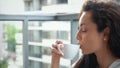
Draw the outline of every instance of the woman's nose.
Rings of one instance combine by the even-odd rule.
[[[78,32],[75,36],[75,37],[78,41]]]
[[[75,36],[77,40],[81,40],[81,37],[80,32],[77,32],[76,36]]]

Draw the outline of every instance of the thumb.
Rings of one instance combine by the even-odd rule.
[[[64,45],[63,44],[61,45],[60,46],[61,51],[63,48],[64,50]]]

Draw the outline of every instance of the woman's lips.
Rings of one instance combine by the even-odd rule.
[[[82,45],[79,43],[78,44],[80,47],[80,49]]]
[[[79,44],[80,49],[81,47],[81,45]]]

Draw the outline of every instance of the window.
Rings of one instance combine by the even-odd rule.
[[[7,50],[9,48],[9,53],[14,52],[11,54],[13,58],[14,56],[15,55],[17,56],[14,58],[13,59],[11,63],[10,61],[12,60],[7,60],[7,61],[9,64],[8,68],[10,68],[10,65],[13,68],[13,65],[16,68],[49,68],[50,66],[51,61],[50,48],[52,43],[59,39],[63,40],[63,42],[68,43],[74,43],[75,45],[76,41],[74,39],[73,41],[76,31],[77,33],[77,27],[76,27],[78,23],[77,18],[77,14],[74,18],[70,16],[65,16],[61,17],[61,15],[59,16],[57,20],[53,17],[55,16],[46,16],[34,15],[36,16],[28,15],[1,15],[0,18],[0,45],[2,42],[2,46],[3,46],[6,48],[3,50]],[[68,66],[71,66],[71,61],[73,60],[69,60],[62,58],[61,59],[60,67],[65,68],[71,68]],[[6,40],[8,40],[9,39],[7,33],[8,33],[13,36],[9,36],[15,39],[15,40],[12,41],[16,41],[16,45],[10,45],[12,46],[8,47],[7,48],[8,44]],[[8,31],[7,29],[13,30],[8,32]],[[8,26],[6,30],[6,24]],[[9,25],[11,27],[9,28],[8,27]],[[74,16],[73,14],[72,16]],[[17,33],[16,31],[17,29]],[[15,33],[13,34],[11,33]],[[15,61],[14,60],[15,59],[16,59]],[[15,64],[13,63],[15,62]],[[7,64],[6,62],[5,64]],[[2,68],[1,66],[0,68]],[[62,21],[63,20],[65,21]],[[17,53],[14,53],[15,52]]]
[[[25,6],[25,11],[30,11],[34,8],[33,7],[32,1],[26,1],[24,2]]]
[[[67,43],[70,43],[71,38],[70,38],[71,33],[70,30],[71,32],[70,26],[71,28],[70,21],[29,21],[28,26],[29,24],[28,28],[28,32],[29,42],[28,40],[29,46],[29,58],[31,65],[32,63],[31,67],[34,68],[48,68],[50,67],[51,57],[51,50],[50,48],[52,43],[56,41],[58,39],[60,39]],[[68,68],[68,66],[71,66],[68,64],[64,64],[62,65],[61,66],[61,67]],[[70,63],[70,60],[63,59],[64,62],[69,63]]]
[[[25,7],[25,11],[32,11],[41,10],[41,7],[40,0],[26,0],[24,1]]]
[[[22,36],[22,21],[0,21],[0,49],[1,47],[0,52],[0,68],[12,68],[14,66],[16,68],[23,68],[23,46],[22,39],[23,41]]]
[[[47,5],[60,4],[67,4],[68,2],[68,0],[41,0],[41,4],[43,5]]]

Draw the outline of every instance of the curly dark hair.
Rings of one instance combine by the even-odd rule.
[[[110,30],[108,42],[108,47],[113,55],[119,58],[120,58],[120,5],[118,3],[111,1],[103,2],[91,1],[87,1],[83,6],[81,14],[83,12],[91,12],[92,16],[91,14],[93,22],[97,25],[97,31],[100,32],[102,32],[107,26]],[[93,52],[92,54],[84,55],[79,61],[76,65],[75,68],[98,68],[98,63],[96,57],[96,56]]]

